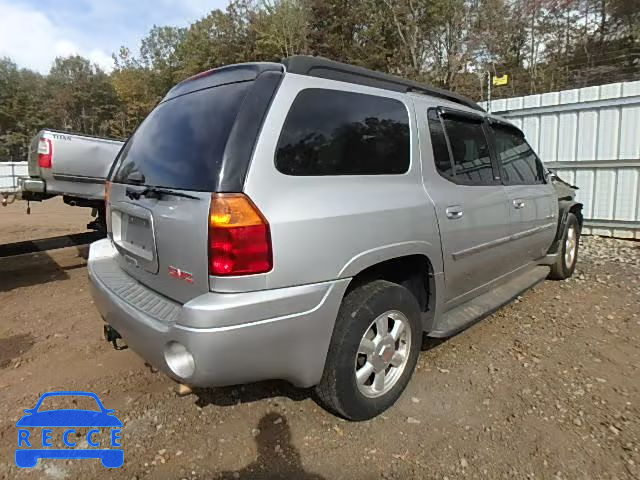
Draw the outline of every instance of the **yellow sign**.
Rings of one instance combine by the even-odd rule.
[[[493,76],[493,85],[495,86],[499,86],[508,84],[509,78],[509,77],[506,73],[505,75],[499,76]]]

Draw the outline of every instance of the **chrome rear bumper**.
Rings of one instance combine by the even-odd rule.
[[[20,188],[25,191],[36,193],[45,193],[46,189],[46,184],[44,180],[31,178],[20,178],[19,181]]]

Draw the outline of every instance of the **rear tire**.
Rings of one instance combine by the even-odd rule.
[[[406,387],[414,370],[419,355],[423,332],[419,307],[417,301],[410,291],[400,285],[382,280],[377,280],[357,287],[346,295],[339,310],[321,381],[316,390],[318,400],[326,409],[347,419],[359,421],[369,419],[382,413],[395,403]]]
[[[580,226],[576,216],[572,213],[568,213],[564,231],[558,251],[558,257],[555,263],[551,267],[551,271],[547,278],[557,280],[563,280],[570,277],[573,273],[577,264],[580,233]]]

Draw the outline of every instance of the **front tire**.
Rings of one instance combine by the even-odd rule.
[[[400,285],[382,280],[377,280],[370,283],[359,286],[346,295],[339,310],[321,381],[316,390],[319,401],[327,409],[349,420],[364,420],[372,418],[385,411],[395,403],[406,387],[415,368],[420,350],[422,335],[422,327],[419,305],[411,292]]]
[[[555,263],[551,266],[551,270],[548,278],[556,280],[563,280],[570,277],[574,272],[577,262],[579,245],[580,231],[580,226],[576,216],[572,213],[568,213],[564,232],[558,252],[559,254]]]

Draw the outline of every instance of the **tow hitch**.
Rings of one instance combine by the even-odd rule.
[[[114,328],[109,325],[104,325],[103,330],[103,335],[106,341],[111,342],[115,350],[123,350],[129,347],[123,342],[122,344],[118,344],[118,339],[122,340],[121,336]]]

